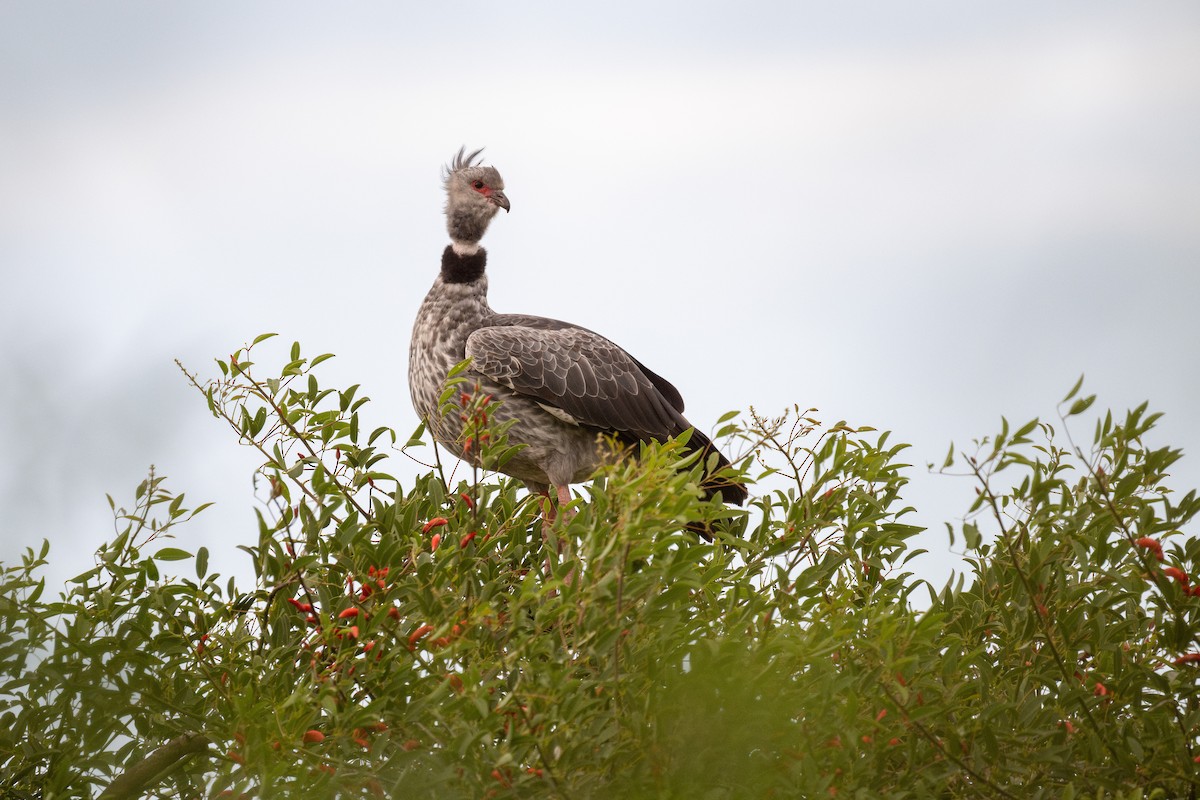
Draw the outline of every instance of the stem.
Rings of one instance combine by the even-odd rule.
[[[204,387],[200,384],[195,375],[189,372],[177,358],[175,362],[191,384],[202,394],[206,394]],[[214,403],[214,409],[218,416],[225,421],[237,432],[238,424],[225,412],[224,408]],[[299,481],[294,481],[305,494],[319,506],[322,505],[321,500],[306,483]],[[250,444],[264,456],[269,463],[275,463],[274,456],[266,451],[264,447],[254,439],[250,439]],[[335,515],[333,521],[342,522]]]
[[[906,723],[916,730],[925,739],[945,758],[981,784],[987,787],[999,796],[1016,800],[1016,796],[994,783],[986,777],[975,771],[964,761],[946,748],[938,738],[919,721],[912,719],[909,715],[906,707],[887,685],[881,683],[880,687],[900,712]]]
[[[139,797],[147,786],[157,782],[187,757],[205,752],[211,743],[209,737],[196,733],[186,733],[167,742],[140,761],[127,769],[110,783],[103,793],[99,796],[99,800],[120,800]]]
[[[272,410],[294,440],[299,441],[308,452],[310,457],[318,460],[319,456],[309,442],[285,416],[282,410],[271,396],[263,389],[262,385],[247,372],[239,369],[239,371],[251,384],[260,398],[271,406]],[[373,521],[372,515],[358,503],[352,492],[339,481],[334,471],[329,470],[329,479],[352,506],[369,522]]]
[[[1054,630],[1050,626],[1049,621],[1036,606],[1038,600],[1029,577],[1022,568],[1009,531],[1004,524],[1004,518],[986,478],[979,469],[977,459],[967,458],[968,462],[980,483],[990,509],[1000,528],[1002,540],[1011,560],[1014,570],[1017,574],[1031,602],[1035,604],[1034,612],[1037,626],[1042,629],[1046,643],[1065,681],[1070,681],[1074,676],[1074,670],[1069,671],[1062,654],[1053,639]],[[1085,700],[1077,695],[1076,701],[1093,732],[1097,735],[1112,758],[1118,763],[1122,763],[1122,758],[1105,736]]]

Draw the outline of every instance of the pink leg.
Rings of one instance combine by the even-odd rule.
[[[572,498],[568,484],[555,487],[556,502],[550,495],[548,491],[539,493],[543,495],[543,537],[548,544],[554,541],[557,554],[561,557],[565,549],[565,542],[554,535],[553,525],[558,516],[558,507],[571,503]],[[547,554],[545,565],[546,576],[550,575],[552,571],[552,558]],[[564,581],[568,584],[573,581],[573,570]],[[573,515],[573,511],[565,517],[569,519]]]
[[[556,490],[559,506],[565,508],[573,499],[568,485],[561,485],[556,487]],[[569,586],[573,583],[574,577],[574,568],[564,577],[564,583]],[[566,542],[560,539],[558,542],[558,553],[561,558],[565,551],[566,547]],[[569,521],[575,514],[575,510],[569,510],[564,513],[564,520]]]
[[[568,485],[562,485],[556,487],[558,502],[559,507],[564,507],[572,501],[572,496]],[[571,515],[573,517],[573,511]]]

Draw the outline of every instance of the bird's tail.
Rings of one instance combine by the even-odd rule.
[[[748,498],[748,491],[745,485],[731,478],[728,474],[732,464],[716,447],[708,437],[694,428],[687,448],[693,452],[699,451],[704,469],[704,476],[701,483],[706,499],[710,499],[719,494],[725,504],[742,506]],[[716,460],[711,470],[709,466],[713,454],[716,454]]]

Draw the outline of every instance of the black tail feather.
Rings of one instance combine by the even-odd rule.
[[[705,492],[706,499],[711,499],[720,493],[723,503],[742,506],[749,496],[746,486],[731,479],[726,473],[731,467],[731,462],[715,446],[707,436],[694,428],[688,444],[689,450],[693,452],[699,451],[705,472],[701,485]],[[713,469],[708,468],[714,452],[716,456],[716,461]]]

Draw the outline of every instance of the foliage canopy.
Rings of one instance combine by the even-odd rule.
[[[1195,797],[1200,769],[1200,692],[1197,687],[1200,544],[1182,531],[1200,508],[1194,491],[1178,499],[1163,484],[1180,451],[1145,443],[1157,417],[1145,408],[1099,416],[1090,448],[1076,447],[1066,430],[1093,402],[1072,390],[1055,425],[1036,420],[979,441],[969,455],[950,453],[942,469],[966,472],[979,492],[964,522],[947,529],[964,546],[970,572],[938,591],[906,572],[918,528],[905,522],[903,446],[871,429],[822,424],[799,408],[720,431],[747,448],[742,467],[760,490],[747,512],[700,500],[697,467],[675,441],[606,466],[545,536],[539,506],[509,480],[449,478],[438,459],[407,488],[387,472],[398,439],[390,429],[359,430],[360,388],[322,389],[315,369],[327,356],[305,359],[296,344],[278,374],[262,379],[250,356],[266,335],[219,364],[222,377],[206,383],[188,373],[214,413],[264,457],[257,528],[242,548],[254,562],[251,587],[209,572],[207,551],[188,552],[168,540],[196,513],[152,471],[128,509],[113,507],[124,529],[55,600],[44,596],[48,543],[0,572],[0,786],[7,797],[675,797]],[[489,428],[487,400],[449,386],[445,407],[473,421],[467,435],[493,459],[505,458],[504,431]],[[706,544],[682,527],[694,519],[715,520],[727,531]],[[421,429],[403,449],[422,445]]]

